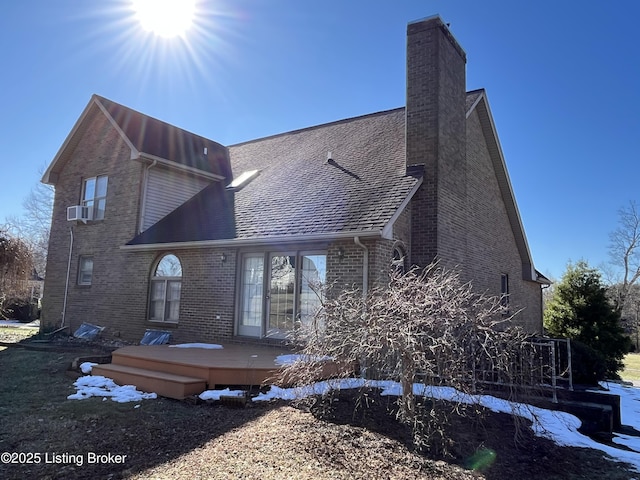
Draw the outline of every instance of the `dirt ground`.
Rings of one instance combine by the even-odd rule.
[[[506,414],[488,414],[481,423],[477,418],[451,420],[446,435],[451,439],[450,456],[443,457],[432,452],[416,453],[410,446],[410,431],[396,421],[389,397],[381,397],[374,391],[369,392],[364,403],[349,392],[343,392],[329,404],[320,402],[295,405],[284,402],[252,403],[241,409],[214,403],[163,399],[121,404],[96,398],[79,401],[66,400],[66,396],[74,392],[67,368],[73,358],[92,351],[73,346],[68,350],[43,351],[12,347],[0,351],[0,452],[32,453],[31,462],[0,463],[0,478],[7,479],[226,479],[444,479],[596,479],[628,480],[634,477],[623,465],[605,459],[601,452],[587,449],[560,448],[550,441],[534,437],[528,428],[523,429],[516,443],[514,424]],[[0,342],[20,342],[20,335],[4,336],[0,328]],[[40,453],[40,462],[34,462],[34,453]]]

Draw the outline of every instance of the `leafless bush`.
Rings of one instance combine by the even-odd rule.
[[[365,298],[359,290],[344,291],[335,298],[325,300],[312,325],[302,326],[297,332],[295,341],[306,360],[285,367],[281,377],[288,383],[307,384],[328,374],[326,357],[331,357],[342,367],[358,365],[362,376],[369,379],[398,381],[402,386],[402,394],[398,400],[398,420],[413,427],[415,446],[443,451],[448,447],[444,429],[451,414],[462,415],[478,408],[459,401],[444,402],[414,395],[414,383],[452,387],[464,394],[480,394],[487,385],[501,389],[513,399],[521,391],[535,386],[536,380],[531,375],[535,362],[527,346],[527,335],[512,323],[513,316],[505,316],[499,298],[482,295],[473,291],[471,285],[461,281],[457,272],[443,269],[436,264],[422,270],[412,270],[405,274],[391,272],[388,286],[371,289]],[[353,369],[343,368],[331,373],[338,377],[353,377]]]
[[[1,313],[5,302],[9,300],[29,298],[28,294],[29,288],[28,281],[30,270],[32,267],[32,258],[30,250],[24,242],[19,239],[15,238],[0,230],[0,313]]]

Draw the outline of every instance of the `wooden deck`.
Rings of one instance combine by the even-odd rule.
[[[154,392],[162,396],[179,399],[198,394],[208,389],[213,389],[218,385],[234,385],[253,386],[262,385],[277,373],[279,367],[275,362],[277,356],[292,353],[285,349],[262,346],[227,344],[221,349],[183,348],[167,345],[143,346],[131,346],[118,349],[112,353],[112,363],[93,366],[92,374],[111,378],[118,384],[134,385],[141,390]]]

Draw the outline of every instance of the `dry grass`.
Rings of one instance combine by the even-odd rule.
[[[0,343],[17,343],[27,339],[38,333],[38,330],[35,328],[13,327],[0,326]],[[0,351],[4,350],[7,347],[0,344]]]
[[[632,381],[640,381],[640,354],[634,353],[630,354],[627,354],[624,359],[624,370],[620,373],[621,377],[625,380]]]

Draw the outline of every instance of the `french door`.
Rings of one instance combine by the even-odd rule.
[[[237,334],[243,336],[284,338],[298,326],[311,322],[321,305],[323,288],[326,278],[326,254],[322,252],[278,252],[272,253],[246,254],[242,256],[240,279],[239,312]]]

